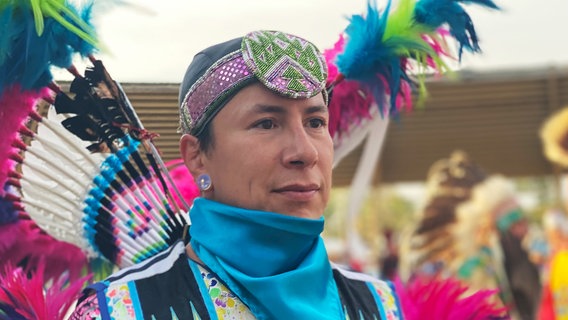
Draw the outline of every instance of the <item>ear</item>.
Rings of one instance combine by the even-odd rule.
[[[180,152],[186,166],[194,178],[195,180],[200,174],[206,173],[204,164],[203,160],[204,154],[200,147],[199,140],[194,136],[188,134],[184,134],[180,140]]]

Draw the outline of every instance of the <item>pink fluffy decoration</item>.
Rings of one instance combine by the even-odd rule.
[[[0,308],[16,314],[11,314],[12,317],[20,319],[31,319],[62,320],[72,305],[76,300],[82,288],[89,279],[90,275],[79,279],[70,281],[68,274],[64,273],[56,277],[52,278],[46,277],[44,270],[47,264],[42,260],[32,269],[24,269],[6,265],[0,274]],[[53,280],[50,286],[44,287],[49,279]]]
[[[0,226],[0,271],[11,265],[21,265],[24,261],[26,266],[34,266],[38,264],[41,259],[47,264],[44,271],[47,278],[51,278],[59,275],[63,273],[68,273],[71,280],[76,280],[82,275],[87,266],[87,258],[79,248],[70,244],[56,240],[47,234],[36,225],[31,219],[20,219],[16,222]]]
[[[12,142],[17,136],[17,130],[24,122],[28,116],[29,112],[33,110],[38,100],[42,97],[48,95],[49,89],[45,88],[37,91],[22,91],[17,84],[9,87],[4,92],[0,93],[0,117],[1,121],[0,130],[0,162],[0,186],[4,185],[6,181],[8,173],[14,168],[14,164],[9,158],[10,154],[18,152],[11,146]],[[0,195],[4,194],[3,188],[0,188]]]
[[[372,95],[367,92],[356,81],[344,80],[334,86],[332,96],[329,105],[329,131],[332,137],[339,136],[349,131],[351,126],[359,124],[362,119],[370,118],[370,107],[373,101]],[[332,49],[325,50],[324,55],[328,65],[328,84],[334,81],[338,74],[338,70],[334,62],[338,54],[342,53],[345,42],[342,34]]]
[[[338,55],[344,52],[345,40],[343,35],[340,35],[339,39],[335,44],[333,48],[323,51],[328,65],[328,85],[334,83],[332,99],[330,100],[329,109],[330,114],[329,129],[331,136],[341,138],[341,136],[348,133],[353,125],[357,126],[364,119],[370,118],[370,108],[374,101],[373,96],[369,90],[356,81],[344,80],[335,83],[334,82],[339,74],[335,61]],[[413,104],[411,83],[407,80],[401,79],[400,84],[400,90],[396,98],[395,104],[397,111],[411,112]],[[436,31],[441,38],[436,38],[424,35],[423,40],[428,43],[438,56],[454,59],[446,49],[445,37],[449,35],[449,31],[440,28]],[[436,63],[431,57],[428,57],[427,63],[439,76],[444,68]],[[412,71],[412,66],[406,58],[401,58],[401,68],[410,74]],[[390,92],[388,82],[382,78],[383,85],[385,89],[385,96],[390,96]],[[384,116],[388,116],[388,107],[381,111]]]
[[[194,199],[199,196],[200,193],[198,188],[194,181],[194,179],[185,165],[182,159],[176,159],[165,163],[166,167],[169,168],[169,172],[175,184],[181,195],[189,206],[192,204]],[[174,198],[179,207],[182,208],[184,207],[182,203],[175,192],[172,192]]]
[[[482,290],[469,295],[465,294],[468,288],[457,279],[445,279],[425,277],[417,277],[405,285],[398,279],[394,281],[404,315],[404,318],[408,320],[415,320],[424,319],[426,314],[428,319],[446,320],[453,319],[481,320],[492,319],[510,319],[505,308],[496,306],[492,300],[497,292],[496,290]]]

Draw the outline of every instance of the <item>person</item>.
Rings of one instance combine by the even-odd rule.
[[[527,219],[521,209],[513,186],[504,176],[497,174],[489,174],[464,152],[459,150],[453,152],[449,158],[438,160],[430,168],[427,180],[428,194],[427,201],[418,222],[404,238],[401,255],[401,277],[406,279],[420,275],[440,275],[444,277],[453,276],[466,283],[471,291],[499,289],[499,296],[495,303],[502,303],[509,308],[509,313],[516,319],[534,319],[540,294],[540,285],[538,268],[529,259],[527,250],[522,245],[526,232]]]
[[[328,95],[325,89],[327,68],[324,58],[315,45],[297,36],[277,31],[254,31],[245,36],[209,47],[196,55],[187,70],[180,88],[181,155],[201,191],[201,197],[194,200],[190,213],[189,243],[178,242],[168,250],[132,267],[123,269],[109,278],[86,289],[70,319],[348,319],[399,319],[402,315],[394,288],[391,284],[363,274],[346,271],[330,263],[321,234],[324,226],[323,213],[330,194],[334,143],[328,131]]]
[[[39,8],[22,0],[1,8],[9,33],[0,67],[9,77],[0,86],[1,114],[10,115],[0,158],[0,186],[9,177],[21,182],[40,173],[39,183],[24,183],[21,201],[32,218],[50,234],[77,245],[91,256],[104,257],[122,270],[87,288],[71,318],[133,319],[240,318],[277,319],[400,318],[402,312],[392,285],[360,274],[346,272],[330,263],[320,234],[324,223],[322,216],[330,191],[333,148],[331,136],[344,136],[370,116],[371,104],[376,104],[382,115],[394,115],[409,108],[415,78],[422,97],[425,77],[410,77],[411,70],[448,70],[442,58],[449,55],[446,38],[455,38],[458,58],[465,52],[480,52],[478,40],[472,20],[458,2],[441,8],[437,2],[408,0],[390,13],[390,4],[380,11],[374,2],[369,2],[366,15],[354,15],[329,56],[335,61],[327,64],[313,44],[296,36],[274,31],[261,31],[211,47],[196,56],[188,70],[180,91],[183,159],[201,188],[201,198],[196,199],[190,213],[193,222],[187,238],[184,207],[177,206],[164,178],[169,178],[150,131],[145,130],[119,83],[112,79],[101,61],[92,56],[100,44],[90,23],[92,5],[79,10],[69,3]],[[10,311],[54,308],[48,295],[59,288],[36,286],[7,305]],[[74,78],[67,93],[52,80],[51,67],[66,68]],[[42,133],[22,131],[21,124],[31,119],[42,124],[57,141],[43,139]],[[67,114],[55,121],[34,111],[38,99],[53,105],[52,113]],[[82,76],[71,61],[72,52],[88,58],[92,64]],[[28,147],[20,138],[20,133],[49,148]],[[489,9],[499,9],[491,0],[477,3]],[[16,163],[23,165],[22,174],[13,171]],[[94,160],[84,148],[88,142],[87,150],[97,153]],[[335,76],[326,79],[327,67],[331,70]],[[69,171],[66,164],[72,164],[77,173]],[[438,310],[454,312],[426,302]],[[332,104],[327,90],[335,92]],[[34,318],[23,314],[9,318]],[[44,282],[36,275],[33,284]],[[443,301],[441,305],[459,305]]]

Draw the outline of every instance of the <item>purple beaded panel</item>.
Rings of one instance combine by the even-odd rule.
[[[185,98],[182,104],[182,128],[183,132],[196,133],[193,131],[199,131],[203,125],[208,119],[210,114],[214,113],[217,107],[216,102],[231,92],[233,88],[238,86],[243,82],[248,80],[254,77],[247,67],[240,52],[235,52],[226,56],[213,65],[190,89]]]

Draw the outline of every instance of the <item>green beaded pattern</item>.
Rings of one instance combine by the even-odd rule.
[[[327,68],[324,57],[313,44],[299,37],[276,31],[255,31],[244,36],[242,44],[242,54],[247,67],[254,73],[255,77],[267,87],[286,97],[295,98],[308,98],[316,95],[324,90],[327,77]]]

